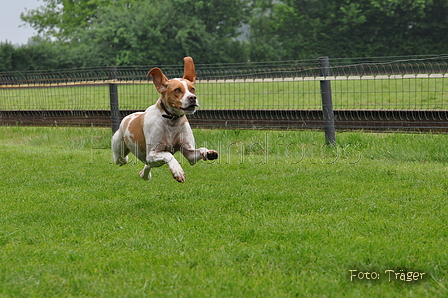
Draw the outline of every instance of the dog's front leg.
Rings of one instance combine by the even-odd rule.
[[[161,152],[151,151],[148,156],[147,161],[147,165],[144,167],[158,167],[164,164],[168,165],[173,176],[178,182],[185,182],[186,178],[183,170],[179,163],[170,152]]]
[[[206,148],[203,147],[196,149],[192,146],[189,144],[183,144],[181,150],[182,154],[184,155],[191,165],[193,165],[198,162],[197,161],[201,159],[204,160],[214,160],[218,158],[218,152],[214,150],[210,150]]]

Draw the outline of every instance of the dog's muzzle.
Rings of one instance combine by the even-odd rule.
[[[187,97],[187,102],[188,106],[185,108],[182,107],[181,109],[185,112],[188,113],[194,113],[196,109],[196,107],[199,107],[199,105],[197,101],[197,97],[195,95],[191,95]]]

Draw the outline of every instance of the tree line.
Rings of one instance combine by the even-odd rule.
[[[448,53],[448,2],[444,0],[359,0],[355,1],[339,0],[207,0],[43,0],[44,5],[37,9],[24,11],[21,16],[22,20],[37,30],[38,34],[26,45],[15,47],[7,42],[0,43],[0,71],[53,69],[113,65],[154,65],[181,64],[183,56],[192,55],[197,63],[237,63],[251,61],[293,60],[315,58],[323,55],[337,58],[443,54]]]

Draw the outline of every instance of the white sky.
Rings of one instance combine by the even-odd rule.
[[[44,2],[41,0],[0,0],[0,42],[3,42],[7,41],[13,45],[18,44],[26,44],[28,41],[28,39],[36,34],[35,30],[28,25],[23,22],[20,18],[20,14],[26,12],[25,8],[31,10],[44,5]]]

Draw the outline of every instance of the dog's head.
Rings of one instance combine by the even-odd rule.
[[[149,71],[147,75],[148,79],[152,75],[153,82],[157,90],[161,95],[160,100],[163,105],[162,107],[175,116],[180,116],[186,114],[193,114],[198,106],[199,106],[197,98],[195,94],[195,89],[194,85],[196,77],[195,69],[193,59],[190,57],[184,57],[184,74],[182,79],[174,79],[168,80],[167,78],[159,68],[154,68]]]

